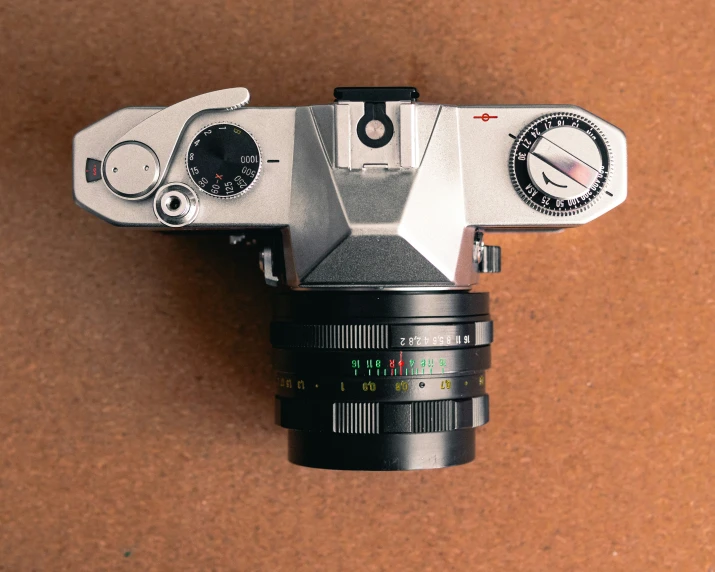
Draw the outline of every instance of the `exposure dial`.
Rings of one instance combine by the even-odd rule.
[[[512,150],[510,167],[514,186],[522,198],[533,208],[547,214],[568,215],[583,211],[597,199],[607,184],[612,161],[608,144],[597,126],[586,118],[570,113],[544,115],[527,126],[516,139]]]

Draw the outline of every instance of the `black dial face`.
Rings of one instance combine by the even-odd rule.
[[[581,116],[568,113],[558,113],[541,117],[524,128],[514,142],[510,158],[510,169],[512,181],[519,195],[529,206],[542,213],[559,216],[573,215],[589,208],[600,196],[608,181],[612,161],[609,147],[603,135],[596,125]],[[530,178],[528,164],[529,153],[542,135],[549,139],[548,132],[557,129],[576,129],[582,131],[593,141],[600,157],[600,165],[593,167],[596,174],[594,182],[588,187],[582,187],[583,191],[582,195],[563,198],[556,196],[560,185],[554,185],[552,181],[546,181],[554,187],[554,195],[549,194],[540,189]]]
[[[187,167],[191,178],[198,188],[211,195],[222,198],[230,198],[240,195],[249,189],[258,177],[261,165],[260,149],[251,135],[238,126],[231,124],[216,124],[207,127],[197,134],[191,142],[186,158]]]

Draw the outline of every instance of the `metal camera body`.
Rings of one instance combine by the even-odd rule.
[[[333,104],[300,107],[248,108],[249,94],[243,87],[200,95],[167,108],[124,108],[78,133],[74,140],[74,196],[79,206],[116,225],[163,230],[214,230],[234,235],[253,230],[271,231],[260,255],[266,283],[294,291],[278,303],[271,336],[278,353],[277,421],[296,435],[289,457],[299,464],[329,468],[396,469],[448,466],[473,459],[473,429],[488,419],[484,379],[492,333],[486,294],[468,294],[481,272],[499,272],[500,249],[483,245],[483,234],[490,231],[552,231],[585,224],[624,202],[627,192],[626,141],[620,129],[576,106],[453,106],[417,103],[418,93],[414,88],[337,88]],[[334,374],[306,364],[306,354],[322,355],[335,362]]]

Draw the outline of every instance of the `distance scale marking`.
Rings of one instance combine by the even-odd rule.
[[[481,371],[470,375],[436,376],[432,378],[414,378],[410,377],[394,378],[354,379],[339,377],[328,380],[308,375],[302,376],[287,374],[277,374],[277,394],[282,397],[290,398],[311,397],[326,399],[348,399],[374,401],[396,401],[435,400],[476,396],[484,394],[486,390],[485,372]]]
[[[207,126],[197,133],[189,145],[186,155],[186,167],[191,179],[198,189],[212,196],[220,198],[232,198],[242,195],[252,187],[260,175],[262,164],[260,148],[252,135],[237,124],[219,123]]]
[[[518,194],[531,208],[548,215],[565,216],[573,215],[584,211],[593,205],[601,196],[609,180],[613,161],[611,149],[605,137],[596,124],[582,116],[572,113],[554,113],[541,117],[527,125],[515,139],[510,156],[509,166],[512,182]],[[550,130],[564,127],[576,128],[589,136],[598,149],[602,164],[595,183],[580,196],[570,199],[561,199],[545,193],[534,185],[529,175],[527,164],[527,156],[533,145]]]

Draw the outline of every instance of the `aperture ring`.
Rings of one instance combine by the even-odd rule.
[[[274,347],[288,349],[362,350],[369,349],[406,349],[459,348],[481,346],[491,344],[493,340],[493,321],[479,321],[454,324],[306,324],[286,322],[274,322],[271,326],[271,342]]]
[[[488,394],[468,399],[453,400],[421,401],[404,403],[384,402],[341,402],[319,401],[276,398],[276,423],[285,428],[306,431],[316,431],[349,434],[431,433],[479,427],[489,421]]]

